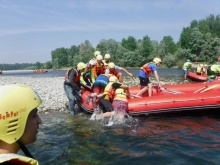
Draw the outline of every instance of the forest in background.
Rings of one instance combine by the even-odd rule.
[[[57,48],[51,52],[51,61],[44,63],[37,62],[34,64],[0,64],[0,70],[25,69],[59,69],[65,67],[72,67],[76,66],[78,62],[82,62],[87,63],[93,56],[94,51],[99,50],[103,56],[107,53],[111,55],[112,61],[117,65],[123,67],[139,67],[147,62],[151,62],[155,56],[161,58],[165,67],[171,67],[176,66],[180,69],[187,58],[194,62],[210,62],[217,61],[217,58],[220,57],[220,15],[210,15],[206,18],[201,20],[193,20],[188,27],[183,28],[178,42],[175,42],[171,36],[164,36],[162,40],[160,41],[151,40],[148,34],[141,39],[136,39],[135,37],[131,36],[122,39],[121,42],[118,42],[113,39],[104,39],[99,42],[95,48],[93,48],[91,43],[87,40],[79,45],[78,46],[74,45],[69,48]]]

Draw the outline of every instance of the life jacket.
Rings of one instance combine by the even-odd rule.
[[[197,73],[201,73],[202,71],[202,69],[203,67],[198,66],[196,72]]]
[[[117,78],[118,73],[116,69],[112,70],[114,71],[110,70],[109,74],[115,75]]]
[[[146,63],[146,64],[141,67],[141,68],[144,72],[147,76],[148,75],[152,73],[152,69],[150,67],[149,69],[149,64],[151,63]]]
[[[80,80],[80,76],[79,71],[76,70],[78,69],[74,69],[75,70],[77,74],[74,78],[73,82],[74,81],[76,83],[78,83]],[[66,74],[64,78],[64,80],[68,80],[67,79],[69,76],[70,71],[74,70],[73,69],[74,68],[72,68],[68,70],[67,70]]]
[[[117,88],[115,91],[115,95],[114,99],[118,100],[127,101],[127,95],[124,89],[122,88]]]
[[[108,66],[110,62],[109,60],[108,64],[105,60],[101,61],[103,62],[103,67],[104,71],[108,68],[110,68]]]
[[[34,159],[27,157],[16,154],[15,154],[9,153],[11,154],[0,154],[0,164],[8,162],[12,164],[21,165],[39,165],[38,161]]]
[[[108,99],[112,102],[115,95],[115,91],[113,90],[112,85],[114,82],[109,82],[106,86],[104,90],[104,93],[103,94],[105,95],[105,99]]]
[[[182,70],[183,69],[184,70],[188,70],[192,67],[192,63],[191,62],[188,62],[184,63]]]
[[[103,63],[98,64],[98,62],[95,66],[96,70],[96,75],[95,78],[98,78],[96,76],[97,76],[104,73],[103,67]]]

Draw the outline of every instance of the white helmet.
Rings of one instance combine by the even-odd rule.
[[[115,68],[115,64],[112,62],[111,62],[108,64],[109,68]]]
[[[153,62],[157,64],[158,63],[162,63],[162,62],[160,58],[155,58],[154,57]]]
[[[110,54],[105,54],[104,58],[106,59],[110,59]]]
[[[113,75],[113,77],[112,75],[109,79],[110,82],[118,82],[118,78],[117,77]]]
[[[96,55],[101,55],[100,51],[95,51],[94,53],[94,57],[98,56]]]
[[[96,65],[97,62],[96,61],[92,59],[92,60],[89,61],[89,64],[92,65]]]
[[[102,60],[103,58],[101,54],[99,54],[98,56],[97,54],[96,60]]]

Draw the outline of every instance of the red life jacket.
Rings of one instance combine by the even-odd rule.
[[[80,75],[78,71],[76,70],[78,69],[73,69],[76,71],[77,75],[75,76],[73,81],[76,83],[78,83],[80,80]],[[72,69],[67,70],[66,74],[64,78],[65,81],[68,77],[70,72],[73,68],[70,68]]]
[[[150,69],[148,65],[150,64],[148,63],[146,63],[146,64],[141,67],[141,68],[144,72],[147,76],[148,75],[152,73],[151,67]]]
[[[113,70],[113,72],[110,68],[110,73],[108,74],[112,74],[116,76],[117,78],[118,73],[116,69]]]

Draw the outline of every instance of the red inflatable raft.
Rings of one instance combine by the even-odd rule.
[[[157,86],[153,86],[153,93],[152,97],[148,97],[146,92],[142,98],[132,98],[128,100],[129,106],[128,112],[131,114],[137,115],[142,114],[146,114],[177,111],[189,110],[193,110],[213,108],[220,108],[220,82],[215,82],[207,84],[186,84],[168,85],[164,85],[161,91]],[[91,98],[89,104],[86,104],[86,98],[90,93],[89,91],[85,91],[82,96],[82,101],[79,105],[84,110],[92,113],[93,111],[92,101]],[[129,87],[131,94],[135,95],[140,89],[140,87]]]
[[[207,75],[200,76],[202,75],[197,75],[196,73],[192,72],[188,72],[187,75],[188,78],[194,81],[204,82],[208,80],[208,79]]]

